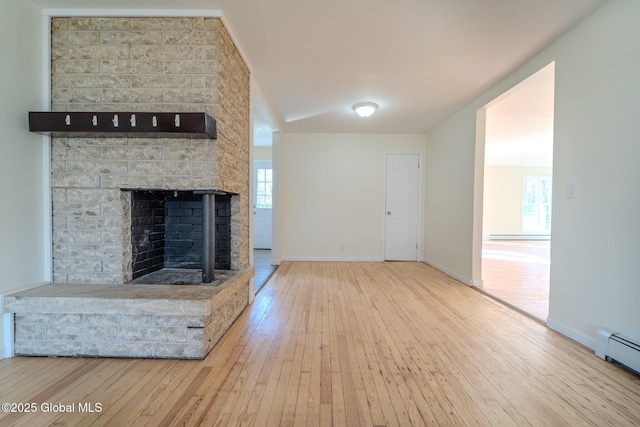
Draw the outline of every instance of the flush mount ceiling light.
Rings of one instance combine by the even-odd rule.
[[[372,115],[378,107],[379,106],[375,103],[371,102],[361,102],[363,103],[358,103],[353,106],[353,109],[359,116],[364,117],[368,117]]]

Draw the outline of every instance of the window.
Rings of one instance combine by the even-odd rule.
[[[256,184],[255,188],[256,192],[255,199],[256,208],[262,208],[271,209],[272,207],[273,172],[271,168],[263,168],[259,167],[255,169],[256,177]]]
[[[551,209],[552,181],[551,177],[525,177],[523,185],[522,229],[523,227],[523,232],[550,233],[551,219]]]

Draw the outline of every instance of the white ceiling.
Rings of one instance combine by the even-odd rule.
[[[221,10],[223,18],[251,69],[277,127],[286,132],[334,132],[423,133],[452,114],[519,66],[607,0],[325,0],[321,1],[279,0],[31,0],[47,9],[74,8],[78,9],[107,8]],[[354,103],[371,100],[381,106],[371,118],[358,118],[351,108]]]
[[[552,63],[536,73],[492,102],[486,109],[485,155],[485,164],[492,166],[509,166],[552,167],[553,148],[555,63]]]

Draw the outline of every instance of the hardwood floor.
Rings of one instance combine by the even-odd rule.
[[[506,241],[483,241],[482,275],[483,283],[481,290],[546,323],[549,311],[550,248],[550,241]]]
[[[0,425],[32,426],[39,425],[76,426],[263,425],[406,426],[410,425],[551,426],[640,426],[640,378],[598,358],[590,351],[422,263],[283,263],[260,293],[204,361],[47,358],[14,358],[0,361],[0,402],[34,403],[36,413],[0,413]],[[75,405],[72,412],[43,412],[47,404]],[[101,412],[80,412],[80,404],[101,405]]]

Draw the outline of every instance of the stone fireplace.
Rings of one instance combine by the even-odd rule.
[[[52,187],[53,207],[54,283],[125,284],[133,279],[133,252],[130,223],[133,191],[157,191],[184,195],[206,190],[231,196],[228,253],[229,269],[236,270],[248,266],[249,88],[248,71],[219,19],[207,18],[53,18],[52,23],[52,111],[205,112],[217,120],[218,138],[130,137],[54,137],[52,143]]]
[[[161,136],[150,137],[83,135],[53,136],[51,153],[53,272],[54,289],[41,292],[49,299],[58,294],[62,300],[46,305],[34,292],[7,299],[6,308],[16,313],[16,354],[203,358],[246,305],[252,272],[249,265],[249,72],[219,18],[123,18],[61,17],[52,19],[51,110],[77,112],[205,112],[216,120],[217,138]],[[214,269],[229,270],[234,277],[228,289],[193,290],[191,286],[175,286],[169,290],[156,284],[131,284],[148,273],[165,268],[203,269],[209,258]],[[203,199],[215,198],[214,220],[203,222]],[[181,294],[189,301],[197,301],[195,309],[185,311],[184,301],[163,306],[162,302]],[[204,224],[212,223],[213,246],[207,249]],[[202,305],[201,300],[220,294],[223,300]],[[109,288],[119,295],[108,304]],[[90,300],[96,285],[100,285],[95,302]],[[126,301],[118,313],[115,301]],[[105,342],[98,342],[100,336],[107,337]],[[31,307],[27,298],[35,298]],[[152,336],[162,337],[155,343]]]

